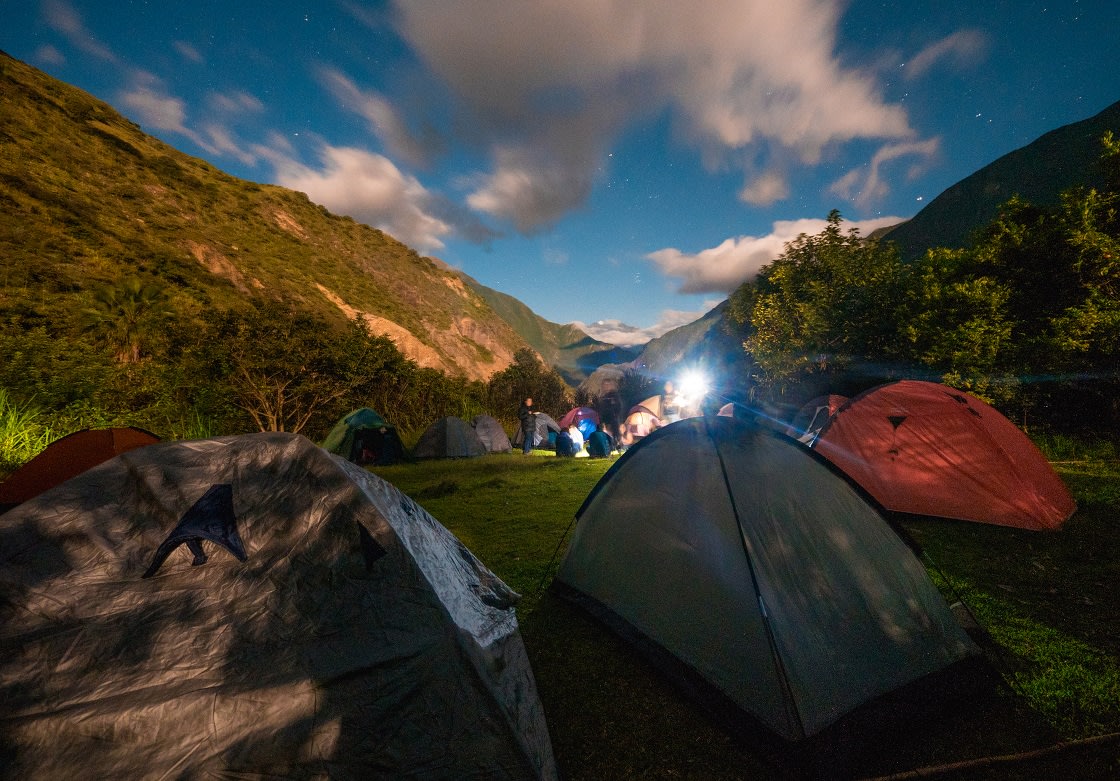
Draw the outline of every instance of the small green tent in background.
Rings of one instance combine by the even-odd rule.
[[[338,422],[321,444],[323,448],[356,464],[390,464],[402,460],[405,455],[404,448],[396,428],[375,411],[366,406],[350,412]]]

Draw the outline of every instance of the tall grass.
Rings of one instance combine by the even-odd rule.
[[[6,389],[0,388],[0,473],[6,474],[14,470],[39,453],[55,438],[51,427],[45,424],[41,412],[28,403],[20,404],[13,401]]]

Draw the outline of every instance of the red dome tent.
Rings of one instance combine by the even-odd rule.
[[[575,424],[586,440],[601,422],[600,417],[597,411],[589,407],[583,406],[577,406],[568,411],[559,421],[560,428],[567,428],[571,425]]]
[[[1036,530],[1056,530],[1077,508],[1064,483],[1027,436],[999,412],[970,394],[936,383],[906,380],[881,385],[858,395],[839,408],[818,435],[813,447],[856,481],[889,511],[987,523]]]
[[[122,453],[161,441],[153,434],[137,427],[118,427],[114,428],[81,430],[56,440],[12,474],[0,486],[0,512],[7,510]]]

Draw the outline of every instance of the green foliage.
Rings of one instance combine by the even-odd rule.
[[[145,284],[135,277],[124,279],[119,285],[102,285],[93,291],[91,305],[79,312],[79,321],[84,332],[93,333],[113,351],[117,361],[124,363],[139,363],[143,343],[160,328],[165,320],[174,313],[168,305],[166,292],[161,286],[154,284]]]
[[[764,372],[764,383],[782,388],[814,379],[814,375],[828,377],[854,372],[878,379],[893,373],[887,364],[900,358],[901,348],[898,325],[910,275],[894,247],[862,238],[856,228],[843,232],[839,212],[831,212],[825,229],[817,236],[802,235],[787,244],[783,255],[760,272],[753,294],[740,293],[736,296],[738,316],[749,301],[752,331],[744,344]]]
[[[662,391],[662,383],[656,378],[634,369],[626,369],[619,380],[618,391],[623,407],[623,416],[633,406],[650,397]]]
[[[0,388],[0,473],[11,472],[36,455],[55,437],[51,427],[47,425],[41,412],[27,403],[15,403],[6,389]]]
[[[967,249],[933,248],[914,262],[902,263],[894,246],[860,237],[856,230],[842,231],[840,215],[834,211],[820,235],[800,237],[786,245],[784,253],[730,297],[728,319],[761,369],[760,383],[772,398],[802,385],[805,397],[827,391],[850,393],[902,375],[934,379],[971,392],[1012,412],[1024,425],[1028,419],[1067,429],[1120,426],[1120,234],[1116,185],[1120,180],[1120,142],[1106,133],[1102,160],[1113,190],[1081,188],[1064,192],[1057,207],[1037,207],[1018,198],[1010,199]]]
[[[451,377],[434,369],[413,366],[394,375],[386,375],[367,390],[368,398],[377,399],[366,405],[378,410],[391,410],[393,422],[400,428],[418,437],[434,420],[450,416],[459,417],[468,421],[477,415],[488,411],[486,385],[477,381],[469,381],[460,377]],[[403,432],[401,438],[408,438]]]
[[[208,383],[220,387],[261,431],[302,431],[314,418],[334,420],[349,400],[375,383],[390,381],[406,363],[393,344],[386,337],[374,337],[356,323],[324,339],[330,325],[303,311],[269,301],[248,312],[207,313],[202,327],[185,349],[189,359],[197,363]]]
[[[556,372],[545,367],[533,351],[523,347],[515,353],[513,361],[509,367],[492,375],[487,386],[489,405],[494,416],[508,424],[516,420],[517,408],[526,397],[534,398],[534,407],[555,417],[562,415],[573,405],[573,396],[568,387]]]
[[[939,380],[989,400],[1004,399],[1015,389],[1015,381],[1002,373],[1001,359],[1009,347],[1012,337],[1012,324],[1007,313],[1007,304],[1011,294],[1008,285],[991,277],[962,272],[961,267],[970,263],[966,252],[959,250],[935,249],[911,266],[912,284],[907,293],[907,306],[899,326],[906,348],[903,352],[914,365],[926,368]]]

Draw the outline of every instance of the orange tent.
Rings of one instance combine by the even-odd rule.
[[[143,429],[131,427],[89,429],[76,432],[54,441],[0,484],[0,512],[5,511],[121,453],[161,441],[158,437]]]
[[[970,394],[936,383],[906,380],[881,385],[856,396],[840,407],[817,436],[813,448],[845,472],[889,511],[995,524],[1037,530],[1055,530],[1074,513],[1076,505],[1064,483],[1026,435],[999,412]]]

